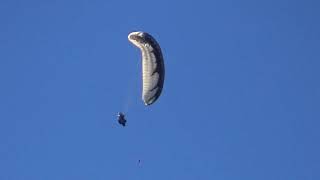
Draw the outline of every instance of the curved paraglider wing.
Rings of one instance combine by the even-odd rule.
[[[163,57],[160,47],[156,40],[149,34],[145,32],[133,32],[128,35],[129,41],[139,48],[142,54],[142,80],[143,86],[142,99],[145,105],[150,105],[156,101],[159,97],[161,93],[163,88],[165,71]]]

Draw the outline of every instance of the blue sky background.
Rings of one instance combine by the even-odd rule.
[[[117,180],[177,180],[211,179],[228,180],[315,180],[320,179],[320,133],[319,128],[320,110],[320,24],[319,0],[271,0],[265,1],[243,0],[206,1],[138,0],[133,1],[109,0],[77,0],[35,1],[1,0],[0,6],[0,180],[7,180],[67,180],[72,179]],[[141,100],[141,66],[139,50],[127,41],[128,33],[137,30],[147,31],[160,42],[165,57],[166,79],[163,94],[154,105],[146,108]],[[129,126],[122,128],[116,123],[117,111],[126,111]],[[140,158],[141,164],[136,164]]]

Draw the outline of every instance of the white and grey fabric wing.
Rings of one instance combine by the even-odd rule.
[[[142,99],[146,105],[150,105],[154,103],[158,99],[161,94],[163,88],[164,82],[165,70],[162,52],[160,47],[156,40],[149,34],[145,32],[131,32],[128,37],[129,41],[139,48],[141,50],[142,58],[142,81],[143,85],[142,90]]]

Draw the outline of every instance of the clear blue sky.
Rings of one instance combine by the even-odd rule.
[[[77,0],[38,1],[1,0],[0,6],[0,180],[151,180],[285,180],[320,180],[320,80],[320,22],[319,0],[264,0],[182,1],[163,0],[159,1],[141,0],[128,1],[114,0]],[[141,66],[139,50],[127,41],[128,32],[138,30],[147,31],[160,42],[165,57],[166,79],[163,94],[154,105],[146,108],[141,100]],[[117,111],[126,111],[129,126],[123,128],[116,123]],[[136,165],[140,158],[142,164]]]

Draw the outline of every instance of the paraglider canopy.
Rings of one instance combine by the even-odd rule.
[[[145,105],[150,105],[154,103],[160,96],[163,88],[164,82],[165,70],[162,52],[158,43],[151,35],[145,32],[137,31],[139,32],[133,32],[128,35],[129,41],[141,50],[142,60],[142,80],[143,85],[142,92],[142,99]]]

